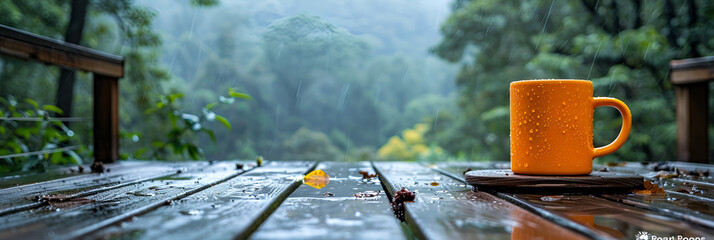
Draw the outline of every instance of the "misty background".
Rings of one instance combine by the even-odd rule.
[[[144,160],[252,159],[262,156],[270,160],[326,160],[349,161],[378,160],[420,161],[509,161],[509,120],[508,85],[514,80],[562,78],[592,80],[595,95],[622,99],[632,111],[633,127],[627,142],[615,153],[596,159],[599,163],[626,161],[669,161],[674,159],[676,134],[674,86],[669,82],[669,60],[714,56],[714,2],[703,0],[636,0],[524,1],[472,0],[444,1],[339,1],[95,0],[83,1],[87,11],[83,31],[77,32],[78,44],[125,57],[125,75],[120,81],[120,158]],[[0,172],[43,169],[54,164],[79,164],[91,162],[93,152],[91,124],[92,75],[78,71],[67,76],[57,68],[0,55],[0,116],[7,118],[0,122],[0,155],[25,154],[18,157],[0,158]],[[0,4],[0,24],[61,40],[67,40],[72,1],[37,1],[9,0]],[[597,108],[594,117],[594,146],[610,144],[620,131],[621,117],[615,108]],[[57,120],[23,121],[67,113],[74,121],[63,124]],[[29,153],[72,146],[71,150],[39,155]],[[709,119],[714,119],[714,97],[709,96]],[[71,104],[62,107],[56,99],[62,97],[72,99]],[[714,125],[709,125],[710,150],[714,144]],[[63,80],[77,78],[75,83],[64,85]]]
[[[160,51],[160,62],[176,80],[163,86],[185,92],[185,108],[198,110],[230,87],[236,87],[252,96],[254,100],[242,102],[234,108],[227,109],[221,112],[233,125],[232,131],[216,131],[217,145],[203,146],[207,159],[253,158],[260,155],[268,159],[290,159],[343,160],[347,158],[372,159],[373,153],[391,137],[438,112],[456,108],[453,103],[454,79],[457,69],[431,53],[429,49],[440,41],[440,26],[450,12],[450,3],[443,1],[388,1],[377,4],[360,1],[222,1],[218,6],[197,8],[186,1],[137,1],[138,5],[158,11],[152,26],[164,41]],[[207,142],[206,136],[199,135],[201,142]]]

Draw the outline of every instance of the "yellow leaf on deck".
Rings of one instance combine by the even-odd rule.
[[[315,170],[304,176],[304,183],[315,188],[320,189],[324,187],[329,183],[329,179],[330,177],[328,174],[321,170]]]

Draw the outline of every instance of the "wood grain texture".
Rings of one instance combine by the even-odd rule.
[[[94,133],[93,137],[95,162],[111,163],[119,160],[119,93],[118,78],[98,74],[94,74],[93,87],[93,127]]]
[[[676,108],[677,140],[677,161],[704,163],[709,163],[708,124],[709,82],[702,82],[698,83],[675,85]]]
[[[405,238],[398,220],[392,212],[388,198],[377,178],[363,180],[359,171],[375,172],[368,162],[324,162],[315,167],[329,174],[330,182],[324,187],[319,189],[303,184],[283,202],[280,206],[260,227],[251,237],[251,239],[392,239],[396,240]],[[381,192],[375,197],[365,198],[356,198],[354,194],[365,191]]]
[[[160,239],[245,239],[279,206],[281,202],[301,184],[298,180],[316,165],[311,162],[282,162],[272,161],[249,172],[160,208],[134,218],[129,222],[125,222],[120,226],[113,226],[84,237],[88,239],[107,238]]]
[[[73,197],[80,197],[129,185],[159,177],[175,174],[177,170],[184,169],[194,165],[186,163],[180,164],[149,162],[124,162],[117,164],[112,164],[105,166],[112,171],[102,174],[90,173],[87,165],[85,173],[78,175],[65,175],[69,177],[59,179],[8,188],[0,190],[0,216],[24,210],[36,208],[47,204],[38,200],[43,196],[47,195],[64,194]],[[43,178],[40,176],[32,176],[35,178]]]
[[[693,58],[688,59],[672,60],[670,63],[670,78],[672,83],[677,84],[682,84],[702,82],[714,79],[714,57],[708,56],[709,57]]]
[[[73,69],[97,73],[118,78],[123,77],[124,71],[124,61],[123,57],[101,52],[81,46],[64,42],[12,28],[6,26],[0,25],[0,53],[25,59],[37,60],[45,63]]]
[[[526,193],[566,193],[570,194],[585,193],[624,192],[631,192],[634,188],[643,188],[643,178],[638,175],[629,175],[604,172],[594,172],[586,176],[545,176],[525,175],[515,174],[509,170],[499,169],[501,170],[480,170],[470,171],[465,174],[465,180],[480,191],[515,192]]]
[[[375,162],[374,165],[378,172],[383,183],[390,194],[404,187],[411,191],[417,191],[415,202],[409,202],[405,204],[407,222],[420,239],[526,239],[543,238],[584,239],[585,237],[546,220],[516,206],[484,192],[474,192],[467,184],[443,175],[415,163]]]
[[[587,228],[591,231],[608,238],[634,237],[637,232],[631,228],[651,227],[661,231],[676,232],[691,226],[695,227],[690,234],[699,234],[703,229],[709,228],[711,202],[693,198],[680,193],[668,191],[667,196],[643,196],[632,194],[617,194],[603,195],[604,198],[593,196],[575,196],[524,194],[514,194],[498,193],[497,195],[531,211],[537,212],[541,215],[556,218],[565,218]],[[670,168],[676,165],[690,171],[707,169],[708,165],[685,163],[650,164],[632,163],[626,163],[621,166],[607,167],[613,172],[627,174],[653,175],[653,168]],[[438,170],[453,177],[463,179],[460,172],[464,165],[454,168],[445,163]],[[607,226],[619,226],[627,231],[611,231],[615,228]],[[631,222],[633,225],[623,227],[623,222]],[[666,189],[671,187],[671,183],[663,184]],[[656,226],[659,225],[672,227],[668,229]],[[595,169],[606,168],[603,166],[594,166]],[[687,199],[678,199],[677,196]],[[696,210],[700,213],[692,213]],[[668,181],[673,179],[662,179]]]
[[[640,231],[645,231],[658,236],[674,236],[679,235],[691,237],[696,236],[710,238],[714,237],[710,229],[658,214],[654,212],[622,204],[594,196],[584,195],[554,196],[547,196],[532,194],[510,194],[498,193],[506,197],[542,209],[572,220],[584,226],[601,235],[613,238],[628,239],[634,239],[636,234]]]
[[[203,161],[201,164],[174,176],[146,181],[95,194],[69,205],[63,204],[44,206],[38,209],[24,211],[4,216],[0,222],[0,239],[36,239],[49,237],[62,239],[75,238],[152,210],[227,180],[241,174],[244,170],[235,170],[235,162],[218,162],[213,165]]]

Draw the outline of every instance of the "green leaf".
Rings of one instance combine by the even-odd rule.
[[[63,163],[62,154],[61,150],[60,152],[55,152],[51,154],[50,158],[50,162],[54,164],[59,164]]]
[[[142,158],[143,153],[147,152],[150,149],[148,148],[141,148],[137,150],[134,155],[134,158],[138,159]]]
[[[181,93],[175,93],[177,94],[173,94],[169,95],[169,102],[171,103],[175,102],[175,100],[183,97],[184,95]]]
[[[156,148],[161,148],[165,146],[165,143],[158,141],[154,141],[153,143],[152,141],[152,146]]]
[[[199,7],[207,7],[214,6],[219,4],[219,1],[217,0],[191,0],[191,5]]]
[[[216,142],[216,138],[214,132],[208,129],[201,129],[201,131],[206,133],[207,134],[208,134],[212,141],[213,142],[215,143]]]
[[[159,109],[163,108],[165,106],[164,102],[159,102],[156,104],[156,108]]]
[[[202,150],[194,145],[192,144],[191,144],[187,146],[187,150],[189,154],[190,157],[194,160],[198,160],[202,158]]]
[[[232,129],[230,122],[225,117],[218,115],[216,115],[215,119],[220,122],[227,128],[230,130]]]
[[[45,105],[41,108],[44,110],[54,112],[59,114],[63,114],[63,110],[60,109],[60,108],[53,105]]]
[[[218,105],[218,103],[217,102],[213,102],[208,104],[205,106],[205,108],[210,110],[211,109]]]
[[[26,97],[25,102],[31,104],[35,109],[39,108],[39,105],[35,100],[27,98]]]
[[[248,100],[252,100],[252,98],[251,96],[247,94],[234,91],[234,88],[230,88],[229,91],[229,96],[233,97],[246,99]]]

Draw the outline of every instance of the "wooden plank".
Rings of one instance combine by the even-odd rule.
[[[23,174],[13,175],[7,175],[0,178],[0,189],[2,189],[24,185],[47,181],[81,175],[81,173],[77,172],[77,167],[75,166],[73,167],[61,167],[61,169],[51,169],[44,173],[38,172],[32,172]],[[70,169],[74,171],[68,170]]]
[[[506,194],[500,193],[496,195],[523,206],[528,206],[545,210],[557,215],[573,220],[601,235],[613,238],[632,239],[642,230],[660,237],[680,235],[690,237],[703,237],[710,238],[714,237],[710,229],[668,217],[657,214],[653,212],[629,206],[597,197],[581,195],[562,196],[547,196],[531,194]]]
[[[330,182],[324,187],[319,189],[303,184],[292,194],[281,205],[251,237],[251,239],[396,239],[405,239],[399,222],[391,210],[390,203],[377,178],[363,180],[360,171],[374,172],[369,162],[324,162],[315,167],[322,170],[330,175]],[[380,192],[376,197],[364,198],[356,198],[354,194],[366,191]],[[326,196],[329,192],[332,196]]]
[[[621,227],[621,223],[612,223],[618,221],[630,221],[640,224],[649,224],[649,226],[660,224],[672,224],[676,226],[693,226],[677,220],[684,220],[696,224],[709,227],[711,216],[704,216],[712,212],[711,203],[679,194],[668,192],[668,196],[675,194],[677,198],[669,197],[644,197],[632,194],[618,195],[604,195],[605,198],[652,211],[672,218],[660,217],[653,217],[650,212],[626,206],[600,198],[592,196],[555,196],[516,194],[507,194],[499,193],[498,196],[504,198],[530,210],[543,214],[564,217],[589,227],[594,232],[610,237],[619,237],[619,234],[606,226],[597,226],[599,220],[605,222]],[[647,166],[639,163],[629,163],[622,166],[608,168],[616,172],[632,174],[637,173],[645,175],[652,172]],[[462,178],[459,173],[462,166],[458,168],[449,167],[447,163],[438,170],[456,178]],[[567,212],[577,212],[580,209],[591,209],[583,211],[593,211],[592,215],[563,214],[560,210]],[[533,204],[533,201],[537,201],[549,203],[552,210],[540,204]],[[701,168],[706,165],[688,163],[690,167],[696,167]],[[690,208],[703,208],[701,213],[694,213]],[[630,231],[628,237],[633,237],[637,232]],[[654,201],[653,206],[647,205]],[[669,228],[670,232],[676,231]],[[603,166],[595,166],[596,169]],[[525,200],[523,196],[529,196]],[[611,212],[620,213],[616,215]],[[600,215],[595,214],[599,211]],[[699,231],[703,230],[700,226]],[[663,184],[667,186],[672,184]]]
[[[120,227],[115,225],[86,237],[91,239],[104,238],[161,239],[202,239],[206,238],[217,239],[245,239],[278,207],[283,200],[301,184],[298,179],[315,167],[315,163],[305,162],[271,162],[246,174],[242,175],[198,193],[146,214],[136,217],[129,222],[123,222]]]
[[[416,200],[405,204],[405,220],[420,239],[506,239],[553,238],[560,237],[564,239],[583,239],[587,236],[598,239],[597,235],[582,235],[562,227],[485,192],[475,192],[465,183],[437,173],[415,163],[375,162],[374,166],[388,192],[392,194],[403,187],[416,193]]]
[[[701,177],[692,175],[669,178],[658,178],[655,170],[643,166],[639,164],[636,165],[628,164],[630,167],[623,166],[609,167],[612,172],[635,172],[644,176],[648,180],[664,188],[666,194],[662,195],[613,194],[602,195],[604,198],[632,206],[649,210],[667,216],[707,227],[714,228],[714,184],[707,182],[713,180],[708,177]],[[693,163],[672,162],[661,165],[651,166],[660,169],[664,169],[673,173],[680,171],[687,171],[692,173],[710,171],[713,166]],[[640,165],[640,169],[635,167]]]
[[[709,85],[708,81],[707,82],[695,83],[675,86],[676,102],[677,130],[677,161],[705,163],[709,163],[708,126],[708,117]]]
[[[714,79],[714,67],[712,68],[699,68],[676,70],[670,70],[671,82],[675,84],[682,84],[684,85],[700,83],[708,83],[712,79]]]
[[[175,164],[151,162],[137,162],[135,161],[118,164],[111,164],[106,166],[113,171],[101,174],[89,173],[89,166],[86,166],[86,170],[84,174],[53,180],[3,189],[0,190],[0,216],[16,212],[39,207],[47,204],[38,200],[43,196],[48,195],[63,194],[69,197],[80,197],[129,185],[154,178],[166,176],[172,174],[176,174],[177,171],[191,166],[191,163]]]
[[[629,205],[645,209],[674,218],[701,225],[710,228],[714,228],[714,203],[691,197],[685,194],[673,194],[669,193],[665,196],[647,196],[632,194],[601,195],[602,197]]]
[[[675,84],[683,84],[700,82],[709,81],[714,79],[714,57],[709,56],[707,57],[695,58],[676,60],[672,60],[670,63],[670,74],[671,82]]]
[[[26,59],[37,60],[46,63],[68,68],[97,73],[118,78],[123,77],[124,67],[124,61],[123,57],[105,53],[77,45],[68,43],[38,35],[1,25],[0,26],[0,53]]]
[[[20,212],[4,216],[0,225],[0,239],[36,239],[49,237],[63,239],[76,238],[99,229],[147,212],[230,179],[244,172],[244,170],[237,170],[234,162],[219,162],[211,164],[202,161],[203,164],[174,176],[147,181],[88,196],[84,199],[75,199],[67,204],[53,204],[34,210]]]
[[[98,74],[94,74],[93,89],[94,87],[93,108],[94,152],[95,162],[111,163],[117,161],[119,157],[119,90],[117,78]]]

